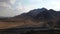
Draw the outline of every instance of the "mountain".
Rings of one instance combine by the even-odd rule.
[[[41,9],[34,9],[34,10],[31,10],[28,13],[23,13],[19,15],[10,18],[7,18],[5,20],[2,20],[2,22],[7,22],[7,23],[11,23],[10,25],[12,26],[9,26],[9,27],[44,27],[52,24],[52,23],[55,23],[52,25],[57,24],[58,21],[60,21],[60,12],[59,11],[55,11],[56,10],[50,9],[49,11],[48,9],[45,8],[41,8]],[[13,24],[12,23],[14,23],[15,26],[13,26]],[[6,24],[6,23],[5,23]],[[48,23],[49,23],[49,24]],[[47,24],[48,24],[48,25]]]
[[[39,22],[45,22],[46,21],[48,23],[49,22],[49,23],[52,22],[56,24],[58,23],[58,21],[60,21],[60,11],[55,11],[56,10],[50,9],[50,10],[47,10],[46,8],[41,8],[41,9],[34,9],[34,10],[30,10],[28,13],[23,13],[23,14],[14,17],[19,17],[20,16],[21,18],[28,21],[27,19],[28,19],[32,21],[35,23],[36,22],[36,23],[39,23]],[[53,19],[54,21],[52,21]],[[53,24],[52,23],[50,25]],[[54,21],[55,21],[55,22]],[[54,24],[53,25],[54,25]]]
[[[42,9],[34,9],[34,10],[30,10],[28,13],[22,13],[22,14],[13,17],[9,17],[9,18],[3,18],[2,17],[0,18],[0,31],[5,33],[11,33],[12,34],[15,33],[15,34],[24,34],[25,33],[25,34],[28,33],[29,34],[29,33],[32,33],[33,34],[33,33],[38,33],[38,34],[41,34],[43,32],[43,33],[48,33],[49,32],[49,33],[53,33],[51,31],[52,28],[53,30],[60,30],[60,11],[55,11],[56,10],[50,9],[50,10],[47,10],[46,8],[42,8]],[[56,31],[53,31],[57,33]],[[47,30],[47,31],[46,30]],[[30,31],[31,31],[31,32]],[[46,31],[46,32],[45,32]]]
[[[45,8],[41,8],[43,9],[38,9],[30,10],[28,13],[24,13],[20,15],[14,17],[19,18],[27,18],[25,19],[29,18],[27,19],[39,20],[37,21],[44,20],[48,20],[53,18],[52,14],[53,15],[57,12],[52,9],[48,10]]]
[[[48,10],[45,8],[40,8],[42,9],[37,9],[31,10],[27,13],[23,13],[20,15],[15,16],[10,19],[18,20],[22,19],[26,19],[39,20],[40,21],[41,20],[52,19],[54,17],[52,15],[56,16],[55,15],[56,12],[57,14],[56,15],[60,12],[57,12],[52,9]]]
[[[35,9],[28,12],[29,15],[35,16],[40,13],[48,10],[44,8],[40,9]]]

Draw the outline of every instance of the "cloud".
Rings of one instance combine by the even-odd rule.
[[[43,0],[29,0],[29,2],[33,3],[37,2],[41,2]]]
[[[11,8],[11,6],[10,5],[5,3],[6,2],[0,2],[0,6],[4,7],[8,7]]]
[[[13,3],[17,0],[0,0],[0,2],[12,3]]]
[[[0,16],[9,17],[14,16],[22,13],[20,12],[22,11],[17,10],[19,9],[14,9],[13,7],[15,2],[17,1],[15,0],[0,0]]]
[[[9,15],[13,12],[10,11],[14,11],[13,10],[6,7],[4,7],[0,6],[0,16],[5,16],[3,17],[9,16],[11,16]],[[12,13],[11,17],[13,15]]]
[[[10,0],[10,3],[14,4],[16,1],[17,0]]]
[[[11,9],[11,5],[8,4],[10,4],[10,0],[0,0],[0,6],[6,7],[10,7]]]
[[[11,0],[0,0],[0,2],[9,2]]]
[[[28,11],[32,9],[40,8],[44,7],[48,9],[53,9],[58,11],[59,9],[60,11],[60,0],[29,0],[27,5],[24,5],[26,11]]]
[[[50,0],[50,1],[45,3],[44,6],[45,7],[49,9],[53,9],[59,11],[60,7],[60,0]]]
[[[9,6],[11,9],[12,7],[16,1],[17,0],[0,0],[0,4],[3,6],[7,6],[5,7]]]
[[[5,10],[3,9],[4,11],[2,11],[2,14],[3,12],[6,11],[7,13],[10,12],[10,9],[13,9],[11,11],[14,12],[14,15],[15,15],[15,13],[14,10],[16,10],[17,13],[28,12],[29,11],[35,9],[44,7],[48,9],[60,10],[60,0],[0,0],[0,6],[4,7],[9,8]],[[19,12],[17,12],[18,10]],[[8,11],[9,10],[9,11]],[[21,12],[20,12],[21,11]]]
[[[37,6],[35,5],[28,5],[24,7],[25,10],[23,11],[28,12],[31,10],[39,8],[38,4]],[[41,8],[41,7],[40,6],[40,8]]]
[[[51,8],[58,11],[59,9],[60,11],[60,0],[54,0],[56,1],[51,1],[50,6],[52,6],[48,8]]]
[[[0,16],[8,17],[12,17],[16,15],[19,15],[20,13],[16,8],[16,10],[5,7],[0,6]]]

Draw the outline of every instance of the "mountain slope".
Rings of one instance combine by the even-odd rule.
[[[3,22],[2,25],[4,25],[4,21],[6,26],[5,27],[3,26],[5,28],[12,28],[12,26],[15,27],[19,27],[17,26],[22,27],[37,27],[35,26],[39,27],[37,26],[43,27],[47,26],[48,22],[50,22],[50,21],[55,23],[56,24],[57,23],[60,17],[58,16],[60,16],[59,14],[60,12],[52,10],[53,9],[48,10],[44,8],[40,9],[36,9],[32,10],[27,13],[23,13],[20,15],[15,16],[10,18],[6,18],[6,19],[1,21]],[[55,18],[54,19],[54,17],[55,17]],[[7,22],[7,23],[6,24],[6,22]],[[51,24],[52,24],[52,23],[51,22]],[[53,23],[53,25],[54,25],[54,24]],[[2,26],[1,25],[1,27],[2,27]],[[7,27],[8,26],[10,27]],[[58,17],[59,17],[59,18],[58,18]]]

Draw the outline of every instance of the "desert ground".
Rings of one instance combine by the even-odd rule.
[[[4,29],[11,28],[16,28],[17,27],[18,28],[28,26],[36,27],[37,26],[41,27],[42,26],[46,23],[42,22],[39,22],[39,23],[31,21],[32,20],[24,20],[26,21],[21,21],[9,22],[0,21],[0,29]]]

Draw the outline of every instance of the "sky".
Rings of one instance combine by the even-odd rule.
[[[25,12],[29,12],[29,11],[34,9],[43,8],[43,7],[49,9],[53,9],[57,11],[59,11],[60,9],[60,0],[0,0],[0,16],[9,17],[15,16]]]

